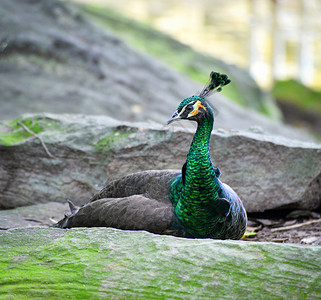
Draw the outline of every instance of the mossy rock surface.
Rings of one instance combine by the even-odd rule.
[[[295,126],[309,128],[320,141],[321,139],[321,91],[314,90],[295,80],[287,80],[283,81],[276,81],[274,88],[273,93],[276,98],[284,116],[286,122]]]
[[[12,146],[13,145],[18,144],[28,139],[33,138],[41,133],[46,130],[59,130],[59,123],[44,116],[42,117],[40,116],[39,118],[35,117],[26,118],[20,117],[14,120],[10,121],[3,121],[0,132],[0,145]]]
[[[30,229],[15,229],[0,232],[0,297],[6,299],[48,298],[53,299],[94,299],[98,298],[127,299],[137,298],[152,299],[230,299],[234,298],[259,299],[317,299],[321,297],[321,247],[317,246],[310,247],[287,244],[257,243],[238,241],[230,241],[187,239],[156,235],[139,231],[123,231],[109,228],[75,229],[68,230],[37,228]]]
[[[299,108],[305,112],[314,112],[321,116],[321,92],[319,91],[313,90],[305,86],[301,83],[295,80],[286,80],[282,81],[276,81],[274,87],[273,92],[274,96],[279,100],[277,101],[289,103]]]

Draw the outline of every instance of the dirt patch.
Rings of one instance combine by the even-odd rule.
[[[311,245],[321,245],[321,223],[320,212],[299,211],[295,211],[287,214],[274,212],[274,216],[271,212],[264,214],[250,215],[248,225],[246,237],[243,240],[250,241],[266,242],[289,243]]]

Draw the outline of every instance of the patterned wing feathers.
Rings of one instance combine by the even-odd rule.
[[[123,198],[117,198],[101,199],[91,202],[80,208],[76,213],[71,215],[65,225],[65,228],[86,226],[87,227],[112,227],[127,230],[145,230],[160,234],[165,232],[170,226],[174,214],[172,206],[165,204],[153,199],[147,198],[141,195],[135,195]]]

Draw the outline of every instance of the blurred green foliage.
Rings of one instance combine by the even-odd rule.
[[[321,115],[321,92],[313,90],[305,86],[296,80],[290,79],[291,80],[280,81],[276,81],[273,90],[273,94],[276,99],[281,102],[286,102],[294,105],[298,108],[306,112],[312,111]]]

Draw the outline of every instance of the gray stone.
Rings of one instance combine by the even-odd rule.
[[[145,121],[152,120],[164,124],[182,99],[197,93],[202,87],[150,57],[132,49],[121,40],[102,28],[95,25],[89,21],[72,5],[65,2],[49,0],[36,1],[2,0],[0,14],[0,49],[1,53],[0,68],[1,110],[0,119],[14,118],[23,113],[31,112],[77,113],[106,115],[125,121]],[[311,140],[310,136],[268,118],[254,111],[240,106],[219,95],[214,95],[212,101],[219,111],[217,127],[231,129],[235,128],[247,130],[250,126],[260,126],[269,133],[305,140]],[[240,70],[234,81],[241,80],[236,84],[245,93],[258,93],[246,85],[242,86],[243,74]],[[211,63],[205,62],[208,67],[208,72],[212,71]]]
[[[287,299],[319,299],[321,295],[320,278],[321,246],[300,246],[288,244],[258,243],[239,241],[229,241],[188,239],[156,235],[141,231],[124,231],[108,228],[74,229],[68,230],[36,228],[0,231],[0,297],[13,298],[94,299],[98,298],[121,299],[238,299],[282,298]]]
[[[67,203],[64,204],[56,202],[47,202],[49,203],[37,204],[28,206],[20,207],[14,209],[4,210],[0,210],[0,230],[4,230],[13,228],[30,227],[37,227],[42,226],[47,227],[51,225],[55,224],[55,222],[62,218],[65,212],[70,212],[69,207]]]
[[[126,123],[102,116],[37,114],[23,117],[23,121],[41,137],[55,158],[50,158],[39,140],[30,134],[22,135],[25,131],[15,122],[1,124],[0,137],[0,205],[2,209],[53,201],[65,203],[68,198],[79,204],[87,202],[94,193],[103,187],[105,182],[135,172],[152,169],[180,169],[185,161],[194,132],[193,130],[164,127],[150,123]],[[315,209],[320,206],[321,192],[321,145],[296,141],[267,135],[261,133],[219,130],[214,132],[210,144],[210,151],[214,165],[220,168],[222,181],[230,185],[240,196],[248,212],[259,212],[272,209],[286,208],[297,209]]]

